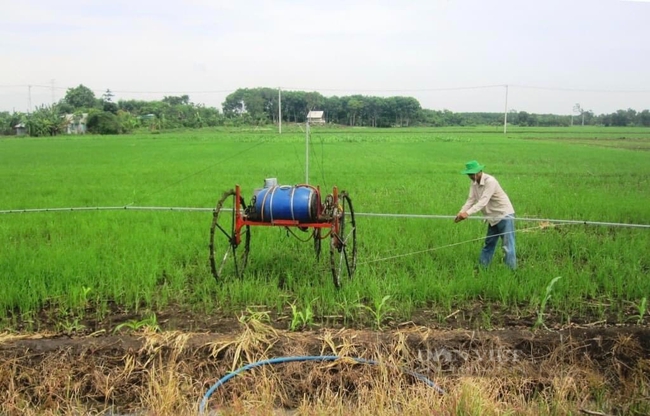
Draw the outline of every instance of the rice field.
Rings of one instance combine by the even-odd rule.
[[[242,279],[226,277],[218,284],[209,272],[208,245],[211,210],[223,192],[239,184],[246,200],[267,178],[276,177],[281,185],[306,182],[306,133],[298,126],[284,127],[282,136],[274,130],[208,130],[98,137],[10,138],[0,139],[0,211],[51,208],[90,207],[191,207],[205,210],[187,211],[135,209],[6,213],[0,216],[0,328],[40,329],[48,319],[69,327],[89,317],[101,321],[117,309],[149,317],[172,307],[200,315],[231,316],[248,309],[268,310],[276,317],[288,316],[298,327],[330,322],[379,327],[422,317],[441,324],[452,314],[466,315],[465,325],[484,328],[504,326],[511,320],[566,323],[603,321],[621,323],[647,322],[647,298],[650,293],[650,228],[556,223],[547,219],[650,225],[650,130],[621,128],[509,129],[508,133],[493,127],[457,129],[312,129],[309,150],[309,182],[328,194],[334,186],[349,192],[357,215],[358,265],[354,278],[337,290],[333,285],[326,255],[316,260],[312,243],[300,241],[281,227],[252,227],[249,263]],[[517,244],[519,269],[514,273],[501,264],[499,251],[488,271],[475,270],[486,226],[479,218],[455,224],[452,219],[416,217],[420,215],[454,216],[466,198],[470,180],[459,173],[469,159],[478,159],[509,194],[517,213]]]

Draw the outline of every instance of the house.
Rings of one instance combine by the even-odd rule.
[[[27,134],[27,131],[26,126],[24,123],[20,123],[14,126],[14,127],[17,136],[23,136]]]
[[[324,111],[309,111],[308,115],[307,116],[307,121],[311,124],[325,124],[324,113]]]
[[[88,113],[84,113],[79,115],[71,114],[67,114],[63,116],[65,120],[66,124],[66,134],[85,134],[87,129],[86,125]]]

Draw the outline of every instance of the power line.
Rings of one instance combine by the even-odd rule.
[[[180,91],[138,91],[116,90],[111,90],[111,92],[125,94],[208,94],[225,93],[234,92],[235,90],[230,89],[228,90],[214,90],[192,91],[186,91],[188,90]]]
[[[467,86],[455,87],[424,88],[390,89],[367,89],[345,88],[312,88],[281,87],[286,90],[313,90],[335,92],[345,92],[349,91],[368,92],[424,92],[445,91],[468,90],[481,89],[498,88],[505,87],[505,84],[498,84],[494,85]]]
[[[516,84],[508,84],[511,86],[524,89],[530,89],[545,90],[554,91],[577,92],[607,93],[650,93],[650,90],[627,90],[605,89],[598,89],[576,88],[551,87],[535,86]]]
[[[309,90],[333,92],[425,92],[472,90],[513,87],[523,89],[532,89],[554,91],[577,92],[608,93],[650,93],[650,89],[609,89],[554,87],[519,84],[490,84],[488,85],[462,86],[455,87],[391,88],[369,88],[365,89],[349,88],[327,88],[301,87],[279,87],[285,91],[300,91]],[[110,90],[114,93],[127,94],[214,94],[234,92],[237,89],[232,89],[212,90]],[[30,86],[41,88],[60,90],[66,90],[77,87],[62,87],[50,85],[36,84],[6,84],[0,86],[0,88],[22,88]],[[106,89],[98,89],[88,88],[94,92],[99,92],[103,93]]]
[[[0,85],[0,88],[23,88],[29,86],[42,88],[47,89],[55,89],[62,90],[69,89],[66,87],[58,87],[53,85],[37,84],[7,84],[3,85]],[[49,81],[53,83],[54,80]]]
[[[227,93],[235,91],[234,89],[218,90],[187,90],[165,91],[146,91],[124,90],[115,90],[111,89],[111,92],[125,94],[204,94]],[[52,85],[34,84],[15,84],[11,85],[0,85],[0,88],[20,88],[29,86],[47,89],[64,90],[73,89],[78,87],[60,87]],[[106,91],[106,89],[96,89],[86,87],[91,91],[98,93],[102,93]]]

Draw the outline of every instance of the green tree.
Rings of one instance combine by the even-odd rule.
[[[130,133],[135,129],[140,126],[140,120],[127,111],[118,110],[116,115],[120,133]]]
[[[171,105],[171,106],[184,105],[189,105],[190,103],[190,99],[188,95],[184,95],[180,96],[165,96],[162,101]]]
[[[649,127],[650,125],[650,111],[646,109],[639,113],[638,114],[638,123],[640,126]]]
[[[60,113],[56,105],[44,106],[39,107],[27,117],[26,125],[30,136],[54,136],[64,132],[67,126],[67,121]]]
[[[416,99],[412,97],[395,97],[397,107],[399,122],[399,126],[409,126],[412,120],[416,120],[418,113],[421,109],[420,103]]]
[[[76,111],[75,107],[70,104],[66,102],[64,98],[62,98],[57,104],[60,113],[63,114],[68,114],[73,113]]]
[[[245,90],[241,89],[237,89],[234,93],[229,94],[226,98],[222,106],[224,113],[227,117],[235,117],[241,115],[244,111],[244,102],[243,98],[244,96]]]
[[[135,116],[145,115],[143,108],[149,105],[149,102],[142,100],[119,100],[117,104],[119,110],[127,111]]]
[[[287,121],[291,122],[293,116],[293,122],[305,122],[307,113],[306,109],[307,107],[305,99],[305,93],[301,91],[283,91],[282,95],[283,107],[287,109],[282,113],[287,117]]]
[[[80,109],[85,109],[87,110],[96,107],[97,103],[98,105],[97,100],[93,91],[81,84],[75,88],[69,88],[67,91],[63,101],[69,105],[75,110]]]
[[[524,111],[520,111],[516,116],[516,124],[520,126],[533,126],[537,125],[537,118],[535,114],[530,114]]]
[[[18,112],[8,113],[10,112],[0,112],[0,135],[15,135],[15,126],[21,123],[24,123],[26,119],[26,114]]]
[[[324,104],[324,97],[320,93],[316,92],[306,92],[304,96],[305,102],[305,106],[304,111],[306,115],[310,111],[314,110],[318,110],[322,108]]]
[[[611,125],[616,126],[627,126],[633,122],[634,117],[637,113],[635,111],[630,109],[627,111],[622,109],[610,115],[610,119]]]
[[[326,120],[332,123],[341,124],[341,120],[346,119],[343,110],[343,105],[341,100],[338,96],[334,96],[325,99],[323,106],[323,110],[325,111]]]
[[[347,106],[349,121],[349,125],[353,126],[357,125],[357,118],[361,112],[364,107],[364,103],[360,96],[354,96],[347,101]]]
[[[87,120],[87,126],[88,132],[95,134],[109,135],[114,134],[120,134],[120,123],[118,117],[114,114],[110,112],[94,110],[89,113]]]

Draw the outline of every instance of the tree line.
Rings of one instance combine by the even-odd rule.
[[[0,112],[0,135],[15,135],[15,126],[22,125],[28,134],[34,136],[51,136],[65,133],[71,124],[83,123],[87,132],[98,134],[115,134],[128,133],[138,129],[161,130],[188,128],[276,124],[280,119],[286,123],[305,123],[309,110],[323,111],[327,123],[349,126],[382,127],[434,126],[439,127],[451,126],[502,125],[504,121],[504,113],[472,112],[454,112],[447,110],[423,109],[417,99],[403,96],[383,97],[358,95],[326,97],[317,92],[293,91],[282,91],[270,88],[239,89],[228,95],[222,105],[223,111],[191,102],[189,95],[167,96],[160,100],[119,100],[115,103],[113,94],[109,89],[98,98],[88,87],[81,85],[69,89],[60,101],[50,106],[42,106],[30,113],[18,113]],[[522,111],[511,110],[506,117],[510,125],[547,127],[552,126],[589,125],[610,126],[650,126],[650,111],[620,110],[610,114],[595,115],[592,111],[585,111],[578,106],[578,115],[535,114]]]
[[[323,111],[327,122],[341,125],[374,127],[409,126],[419,122],[422,109],[420,104],[415,98],[398,96],[384,98],[380,97],[356,95],[326,97],[317,92],[291,91],[280,91],[269,88],[256,88],[252,89],[239,89],[227,96],[222,106],[225,117],[243,117],[254,123],[277,123],[281,114],[282,122],[305,123],[308,112],[314,110]],[[282,108],[279,112],[280,101]]]

